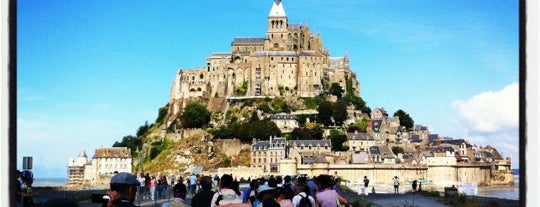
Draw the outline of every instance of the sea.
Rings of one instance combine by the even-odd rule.
[[[519,200],[519,169],[513,169],[514,173],[514,186],[510,187],[479,187],[477,196],[488,197],[505,198],[503,199]]]
[[[519,169],[514,169],[514,186],[510,187],[478,187],[478,192],[477,196],[488,197],[502,198],[504,199],[519,200]],[[67,178],[35,178],[33,186],[38,187],[58,187],[65,186],[67,182]]]

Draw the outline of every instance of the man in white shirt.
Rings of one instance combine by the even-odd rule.
[[[139,200],[141,200],[145,199],[146,192],[145,181],[146,180],[143,173],[141,173],[137,178],[137,179],[140,183],[140,186],[138,186],[138,194]]]
[[[297,194],[293,197],[292,202],[295,206],[296,207],[306,207],[304,206],[300,206],[300,202],[303,197],[307,197],[309,200],[311,204],[311,207],[315,207],[315,202],[314,198],[310,195],[309,196],[305,193],[310,191],[307,188],[309,187],[306,184],[302,183],[298,183],[295,188],[296,193]]]

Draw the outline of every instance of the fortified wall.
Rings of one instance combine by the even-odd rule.
[[[461,183],[477,183],[478,186],[489,186],[495,184],[492,181],[492,164],[478,164],[454,163],[447,165],[440,164],[438,165],[420,164],[416,165],[406,164],[334,164],[324,163],[298,164],[294,159],[284,159],[279,162],[280,172],[268,173],[264,173],[262,168],[258,167],[247,167],[219,168],[214,174],[222,175],[225,174],[232,174],[239,179],[244,179],[272,175],[277,176],[305,174],[309,177],[317,176],[323,174],[336,175],[346,181],[356,184],[363,183],[363,177],[366,176],[370,179],[370,183],[377,185],[393,185],[392,177],[399,176],[402,185],[407,185],[409,180],[427,180],[428,184],[424,185],[424,189],[430,190],[442,191],[444,187],[448,187],[453,185],[457,186]],[[513,183],[513,180],[506,180],[506,182],[496,184],[508,184]],[[204,174],[213,174],[210,172],[204,172]]]

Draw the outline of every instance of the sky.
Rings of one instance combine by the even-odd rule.
[[[22,169],[22,156],[33,156],[33,172],[37,178],[66,177],[68,158],[75,158],[83,149],[91,159],[97,147],[109,147],[127,135],[135,135],[137,128],[146,122],[153,123],[158,115],[158,108],[167,104],[173,79],[178,69],[187,69],[204,66],[206,58],[216,52],[230,52],[230,44],[235,37],[265,37],[268,16],[273,0],[198,1],[194,0],[178,1],[42,1],[18,0],[17,5],[17,167]],[[431,133],[454,138],[462,138],[479,146],[491,145],[505,156],[513,159],[512,168],[518,168],[519,162],[518,104],[519,74],[519,14],[517,1],[470,0],[451,0],[421,1],[401,0],[327,1],[323,0],[297,1],[283,0],[283,4],[289,23],[300,23],[308,26],[313,33],[321,35],[323,44],[334,58],[349,54],[351,68],[356,74],[361,86],[361,96],[372,109],[384,107],[390,115],[400,109],[408,113],[416,124],[427,126]]]

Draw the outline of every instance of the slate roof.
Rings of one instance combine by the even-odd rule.
[[[347,133],[347,137],[351,140],[375,140],[367,133],[356,133],[350,132],[352,133]]]
[[[281,119],[292,120],[296,120],[298,117],[296,115],[292,114],[272,114],[274,115],[270,115],[270,119]]]
[[[301,29],[302,27],[302,25],[297,23],[292,23],[294,24],[289,23],[287,28],[290,29]]]
[[[87,156],[85,150],[82,150],[80,154],[79,153],[78,157],[83,157],[87,158]]]
[[[419,135],[415,134],[412,134],[410,138],[411,140],[411,142],[415,143],[422,142],[422,140]]]
[[[260,44],[264,44],[265,38],[257,37],[238,37],[233,39],[233,44],[252,44],[256,43]]]
[[[296,57],[297,55],[298,54],[294,51],[255,51],[254,54],[256,56],[291,56]]]
[[[286,144],[286,139],[287,138],[283,137],[272,138],[272,142],[268,141],[259,141],[252,145],[252,151],[267,150],[270,148],[285,148]]]
[[[395,156],[391,149],[390,150],[389,146],[383,145],[384,146],[379,146],[380,154],[381,154],[383,158],[395,158]]]
[[[331,146],[331,141],[329,140],[289,140],[290,146],[327,146]]]

